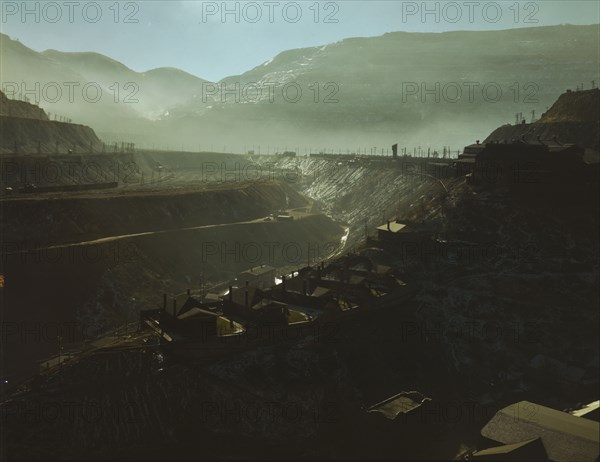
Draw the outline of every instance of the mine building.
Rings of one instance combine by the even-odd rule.
[[[371,308],[393,305],[403,299],[410,291],[405,283],[394,276],[390,268],[382,265],[376,265],[366,257],[349,255],[342,258],[334,264],[326,266],[323,262],[315,267],[302,268],[297,276],[288,280],[283,278],[282,283],[272,292],[272,296],[276,299],[313,310],[320,310],[323,315],[332,316],[346,315],[352,313],[357,316],[359,312],[369,312]],[[417,286],[412,286],[410,290],[415,290]]]
[[[175,318],[174,322],[177,332],[182,335],[192,338],[196,337],[207,338],[217,337],[218,333],[218,321],[219,315],[210,311],[196,307],[194,307],[184,313],[180,314]]]
[[[388,220],[386,224],[377,227],[377,233],[380,240],[392,239],[397,237],[401,238],[406,236],[409,230],[405,230],[406,225],[395,220]]]
[[[383,417],[388,421],[398,421],[407,422],[409,418],[416,415],[419,408],[427,406],[431,399],[416,391],[410,391],[397,394],[367,408],[366,411],[368,415],[379,416]]]
[[[447,424],[441,417],[441,403],[437,402],[417,391],[403,391],[380,402],[364,408],[361,431],[364,438],[371,441],[375,438],[378,443],[378,452],[386,454],[401,454],[400,460],[419,460],[421,451],[420,444],[443,439],[448,432]]]
[[[468,175],[472,183],[486,189],[495,189],[534,188],[543,185],[574,185],[588,180],[590,170],[583,160],[584,151],[580,146],[561,144],[556,141],[547,143],[539,139],[532,141],[522,139],[503,143],[497,142],[482,144],[477,143],[465,147],[463,154],[454,162],[458,176]]]
[[[317,329],[329,320],[343,322],[367,315],[372,315],[378,310],[398,308],[399,304],[413,296],[418,287],[411,284],[407,291],[407,285],[395,277],[390,267],[376,264],[367,257],[350,254],[327,266],[322,262],[316,266],[302,268],[287,277],[283,275],[281,284],[264,287],[268,282],[261,277],[273,277],[274,269],[265,265],[252,269],[244,275],[247,279],[243,287],[230,286],[222,298],[194,297],[188,292],[168,301],[165,293],[162,308],[142,311],[139,321],[161,336],[161,343],[175,354],[184,357],[208,360],[256,346],[256,341],[263,345],[305,337],[311,328]],[[251,286],[250,275],[255,276]],[[318,335],[330,335],[322,332]]]
[[[476,452],[473,456],[473,460],[540,460],[556,462],[596,462],[600,456],[600,426],[598,422],[527,401],[522,401],[500,409],[481,431],[481,435],[489,441],[502,444]]]
[[[377,228],[377,236],[380,241],[388,241],[408,243],[418,243],[424,241],[430,240],[435,237],[436,233],[428,227],[414,223],[400,222],[395,219],[393,220],[389,220],[384,224],[378,227]]]
[[[268,297],[266,292],[256,287],[250,286],[248,282],[245,287],[239,288],[230,288],[227,301],[224,305],[224,313],[230,316],[248,321],[252,323],[263,324],[287,324],[289,314],[289,310],[287,304],[271,299]]]
[[[264,289],[273,286],[275,279],[275,268],[271,266],[263,264],[240,273],[237,279],[244,283],[248,282],[249,285],[260,289]]]
[[[314,310],[321,312],[337,312],[339,310],[335,302],[336,297],[334,290],[320,286],[318,278],[307,275],[298,276],[288,279],[284,277],[281,284],[272,293],[272,297],[277,300],[290,304],[305,312],[314,313]]]
[[[176,339],[198,339],[209,340],[220,335],[242,332],[243,329],[241,325],[222,315],[222,301],[218,299],[208,298],[201,299],[191,295],[190,290],[169,300],[166,294],[163,294],[163,303],[161,308],[140,311],[140,324],[153,330],[159,334],[163,340],[170,342]]]
[[[462,176],[473,173],[476,161],[480,153],[485,150],[486,144],[480,144],[479,140],[474,144],[472,144],[465,147],[462,154],[458,158],[455,162],[456,168],[457,176]]]

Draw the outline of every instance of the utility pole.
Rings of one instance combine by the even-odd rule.
[[[57,336],[58,355],[58,361],[59,365],[61,364],[62,360],[62,346],[61,344],[62,338],[61,336]]]

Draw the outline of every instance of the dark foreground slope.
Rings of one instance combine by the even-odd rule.
[[[384,315],[363,318],[329,342],[311,341],[257,348],[212,364],[177,361],[148,341],[142,349],[126,349],[131,335],[119,348],[101,350],[51,370],[21,388],[3,403],[8,453],[28,458],[123,458],[136,459],[297,458],[323,460],[386,458],[392,460],[450,460],[487,444],[479,439],[481,428],[497,410],[512,402],[527,400],[562,410],[597,399],[599,347],[598,342],[598,196],[581,195],[567,183],[547,194],[552,185],[533,184],[526,191],[487,190],[470,182],[467,177],[438,179],[390,166],[393,161],[370,162],[300,158],[283,162],[282,168],[300,170],[303,174],[295,186],[352,229],[349,239],[358,244],[363,231],[371,234],[367,246],[354,249],[381,264],[394,267],[409,284],[416,282],[421,289],[410,303],[400,303]],[[339,235],[339,229],[322,215],[291,222],[257,222],[225,226],[209,237],[206,229],[138,237],[134,249],[153,248],[153,259],[143,256],[130,267],[106,271],[101,267],[89,280],[102,276],[104,290],[79,310],[87,326],[121,313],[134,312],[137,299],[143,292],[183,290],[186,276],[193,283],[199,269],[221,277],[218,257],[203,264],[202,243],[286,242],[313,236],[320,240]],[[418,390],[432,399],[432,407],[408,424],[402,416],[395,421],[365,422],[366,407],[406,390]],[[396,215],[410,227],[432,231],[436,239],[416,237],[405,242],[373,238],[373,227]],[[28,287],[24,277],[13,297],[22,297]],[[43,308],[44,294],[26,296]],[[81,269],[75,264],[67,280]],[[54,273],[48,287],[62,277]],[[51,273],[40,265],[39,276]],[[74,284],[65,297],[80,289]],[[152,273],[159,276],[160,284],[153,283]]]

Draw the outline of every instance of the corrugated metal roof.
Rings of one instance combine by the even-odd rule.
[[[271,266],[267,265],[261,265],[242,272],[241,275],[245,274],[249,274],[254,276],[258,276],[275,270],[275,268]]]
[[[387,223],[378,227],[377,230],[386,231],[393,232],[391,233],[396,233],[400,231],[406,227],[406,225],[395,221],[390,221],[389,225],[389,229],[388,230],[388,225]]]
[[[485,437],[504,444],[511,444],[538,437],[542,439],[543,444],[550,459],[556,462],[595,462],[600,453],[600,424],[591,420],[579,418],[567,413],[526,401],[522,401],[499,410],[482,430],[481,434]]]
[[[177,319],[182,320],[192,318],[208,318],[217,317],[219,316],[215,313],[195,307],[193,307],[184,313],[179,315]]]
[[[412,391],[410,392],[402,392],[368,408],[366,413],[371,413],[376,412],[381,414],[389,420],[395,420],[399,414],[407,414],[413,411],[419,407],[425,402],[431,400],[418,392]]]
[[[314,297],[319,297],[327,295],[333,293],[332,290],[321,286],[317,286],[314,290],[311,295]]]

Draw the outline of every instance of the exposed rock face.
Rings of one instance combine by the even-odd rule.
[[[76,153],[88,152],[92,149],[97,152],[102,149],[102,143],[91,128],[83,125],[65,123],[61,122],[35,119],[8,117],[0,117],[0,130],[3,134],[0,146],[0,152],[20,155],[25,154],[31,154],[66,153],[69,149]]]
[[[0,93],[0,116],[15,117],[42,120],[49,120],[43,109],[36,105],[23,101],[9,99],[1,90]]]
[[[43,109],[30,103],[8,99],[4,93],[0,92],[0,132],[2,136],[0,140],[0,153],[15,154],[20,155],[25,154],[48,153],[65,153],[70,150],[76,152],[89,152],[93,150],[97,152],[103,149],[102,143],[91,128],[83,125],[54,121],[50,121]]]
[[[349,247],[365,239],[365,228],[371,235],[375,227],[380,225],[390,218],[413,219],[426,210],[422,207],[425,199],[440,194],[448,180],[444,178],[450,171],[449,166],[432,166],[410,159],[400,160],[396,162],[379,160],[371,162],[365,159],[357,161],[335,161],[307,157],[281,158],[276,161],[276,167],[298,172],[298,180],[295,184],[301,192],[320,204],[326,214],[350,227],[348,242]],[[433,211],[432,216],[436,215],[438,211]]]
[[[577,122],[600,122],[600,89],[595,89],[580,91],[568,91],[562,94],[550,109],[541,116],[540,123]]]
[[[279,208],[286,208],[286,194],[292,208],[306,205],[306,200],[286,185],[272,182],[258,182],[231,186],[226,189],[186,190],[129,193],[87,194],[77,197],[56,197],[43,199],[25,196],[3,202],[3,222],[0,229],[6,242],[16,243],[39,242],[39,226],[46,228],[43,242],[53,245],[67,243],[80,242],[107,237],[146,232],[171,230],[206,225],[234,223],[266,216]],[[110,167],[110,162],[96,166]]]
[[[530,141],[535,141],[538,137],[543,141],[551,141],[569,144],[573,143],[596,151],[600,150],[600,88],[586,91],[570,91],[563,93],[550,109],[537,121],[531,124],[505,125],[498,128],[488,136],[485,142],[510,140],[524,138]]]

